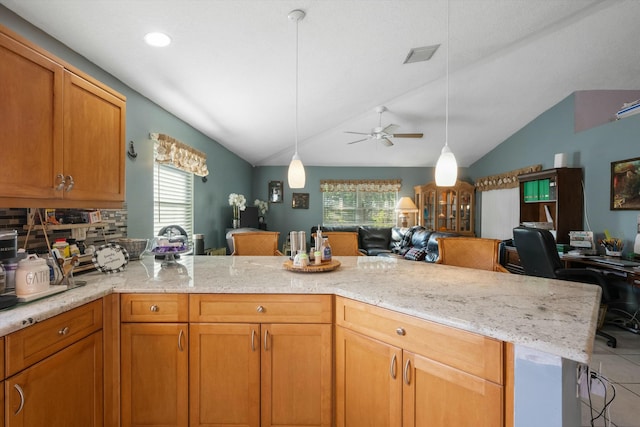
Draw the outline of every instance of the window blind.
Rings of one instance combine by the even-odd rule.
[[[170,225],[177,225],[181,227],[186,231],[190,239],[193,234],[193,174],[177,169],[171,166],[154,162],[154,235],[158,235],[159,230],[164,227]]]

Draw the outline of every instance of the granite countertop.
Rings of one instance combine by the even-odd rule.
[[[597,321],[600,288],[593,285],[455,267],[380,257],[333,257],[342,263],[338,270],[322,273],[304,273],[287,271],[283,267],[284,257],[220,256],[185,256],[172,266],[162,267],[160,262],[148,256],[141,260],[130,262],[124,272],[105,274],[94,272],[79,276],[78,280],[88,281],[85,286],[0,312],[0,337],[113,292],[128,293],[216,293],[334,294],[516,344],[525,346],[582,363],[589,363]]]

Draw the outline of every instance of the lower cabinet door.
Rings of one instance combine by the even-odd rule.
[[[4,401],[4,381],[1,381],[0,384],[0,427],[4,427],[4,406],[5,402]]]
[[[261,387],[262,417],[261,427],[282,426],[309,426],[328,427],[332,426],[332,349],[332,324],[262,324],[261,329],[262,352],[261,361]]]
[[[403,387],[403,427],[498,427],[503,426],[503,387],[496,384],[418,355],[405,351],[402,371]]]
[[[6,426],[11,427],[68,427],[73,426],[98,427],[103,425],[103,385],[102,332],[99,331],[73,344],[17,374],[5,381],[6,415]]]
[[[402,423],[402,350],[396,347],[337,326],[336,331],[336,427],[357,427],[361,426],[378,427],[400,427]]]
[[[260,427],[260,365],[261,341],[259,324],[190,324],[190,427],[216,427],[225,426]]]
[[[186,323],[126,323],[121,325],[121,410],[123,427],[159,426],[166,427],[186,427],[188,423],[188,331]]]

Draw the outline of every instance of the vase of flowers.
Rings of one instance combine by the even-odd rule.
[[[267,201],[263,201],[257,198],[254,202],[254,206],[258,208],[259,214],[259,221],[260,223],[264,223],[264,217],[269,208],[268,203]]]
[[[245,210],[246,206],[246,201],[245,196],[241,194],[231,193],[229,196],[229,205],[231,205],[233,210],[233,228],[239,228],[240,224],[240,212]]]

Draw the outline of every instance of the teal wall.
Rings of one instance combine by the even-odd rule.
[[[608,229],[613,236],[625,238],[625,251],[632,251],[635,237],[638,211],[610,211],[610,178],[611,162],[632,158],[640,157],[640,115],[604,124],[578,133],[574,133],[574,95],[570,95],[562,101],[542,114],[513,135],[470,167],[468,172],[474,180],[480,177],[497,174],[540,163],[544,169],[553,168],[554,153],[567,153],[569,159],[568,166],[583,168],[586,205],[586,212],[584,229],[591,229],[598,238],[602,237],[604,229]],[[477,197],[481,205],[481,192],[477,192]],[[480,230],[479,224],[475,226]]]
[[[228,194],[232,192],[250,194],[252,186],[252,169],[251,165],[138,93],[76,53],[0,5],[0,23],[20,35],[123,94],[127,97],[127,119],[126,141],[134,141],[138,156],[134,161],[126,157],[126,197],[128,212],[128,233],[130,237],[147,238],[153,236],[153,167],[152,144],[149,139],[149,132],[155,132],[168,134],[207,154],[210,174],[205,184],[199,177],[194,177],[195,196],[194,209],[194,232],[204,234],[206,247],[218,247],[226,245],[225,238],[225,228],[230,225],[232,215],[228,203]]]

